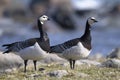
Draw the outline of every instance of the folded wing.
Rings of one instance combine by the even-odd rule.
[[[36,41],[35,39],[28,39],[28,40],[17,42],[9,44],[5,44],[1,46],[6,47],[7,50],[4,52],[3,51],[3,55],[4,53],[15,52],[19,52],[21,50],[34,45]]]

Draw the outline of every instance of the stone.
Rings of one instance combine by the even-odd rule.
[[[88,59],[93,60],[100,60],[105,58],[103,56],[102,53],[96,53],[96,54],[89,56]]]
[[[39,71],[44,71],[46,69],[42,68],[39,68]]]
[[[91,65],[95,65],[96,66],[102,64],[100,62],[88,60],[87,59],[85,60],[79,60],[75,63],[78,65],[82,65],[83,64],[91,66]]]
[[[41,62],[45,63],[49,64],[48,63],[58,62],[62,63],[60,62],[65,63],[63,62],[67,61],[59,57],[55,54],[48,54],[48,56],[42,60],[41,61]]]
[[[58,70],[50,72],[47,74],[51,77],[53,77],[62,78],[64,76],[68,75],[68,72],[65,70]]]
[[[120,58],[120,48],[116,48],[112,50],[108,56],[107,54],[107,58]]]
[[[19,68],[23,65],[23,61],[19,56],[14,54],[15,53],[4,54],[3,55],[1,51],[0,54],[0,71],[1,69],[5,71],[7,69],[13,69],[11,70],[16,69],[17,70]],[[8,72],[9,72],[9,71],[8,70]]]
[[[76,76],[83,78],[88,77],[90,75],[83,73],[77,73]]]
[[[120,68],[120,60],[118,59],[112,59],[108,60],[102,63],[101,66],[102,67],[109,67],[116,68]]]
[[[7,73],[11,73],[12,71],[12,69],[6,69],[5,72]]]
[[[67,62],[63,62],[65,63],[59,63],[59,65],[65,67],[69,65],[69,63]]]
[[[29,75],[29,77],[32,77],[37,78],[42,76],[39,74],[33,74]]]

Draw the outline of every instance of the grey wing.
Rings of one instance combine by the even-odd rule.
[[[18,52],[23,49],[31,46],[35,44],[35,40],[32,40],[32,42],[30,38],[29,40],[22,41],[13,43],[11,44],[7,44],[3,45],[4,48],[5,46],[7,50],[4,52],[3,53],[16,52]]]
[[[66,46],[63,44],[58,44],[60,45],[52,46],[51,47],[50,46],[51,52],[60,53],[64,51],[66,48],[67,50],[67,46]]]
[[[66,43],[55,45],[57,46],[51,46],[51,52],[60,53],[67,49],[71,48],[71,47],[76,45],[79,41],[77,38],[75,39],[74,39],[64,42]]]

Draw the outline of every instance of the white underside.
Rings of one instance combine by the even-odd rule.
[[[48,53],[41,49],[41,48],[37,42],[36,42],[34,46],[29,47],[22,50],[18,53],[15,54],[19,55],[23,60],[40,60],[44,58],[48,55]]]
[[[84,58],[85,58],[90,54],[91,50],[89,50],[83,46],[81,42],[80,41],[77,45],[70,48],[66,50],[61,53],[57,53],[58,55],[59,56],[63,58],[68,59],[78,60]]]

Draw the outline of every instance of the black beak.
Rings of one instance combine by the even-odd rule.
[[[94,20],[94,22],[99,22],[96,20]]]
[[[50,20],[49,17],[48,20]]]

